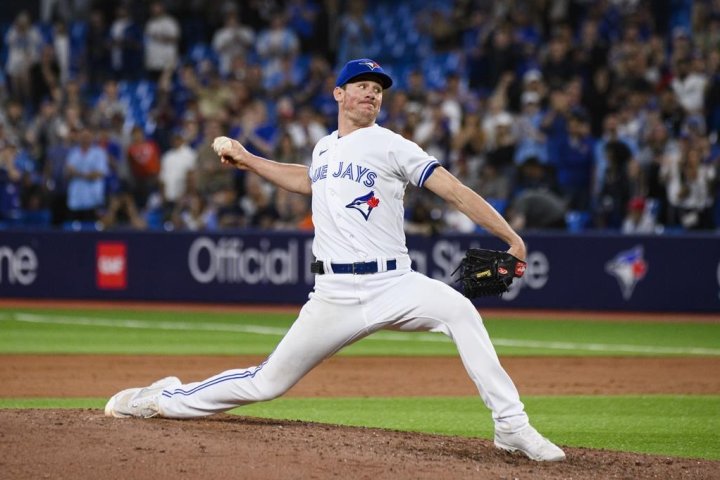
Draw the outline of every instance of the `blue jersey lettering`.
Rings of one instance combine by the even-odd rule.
[[[313,172],[311,179],[313,183],[318,182],[317,181],[325,179],[327,176],[327,171],[328,165],[326,164],[319,167]]]

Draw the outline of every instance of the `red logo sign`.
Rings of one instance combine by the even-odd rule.
[[[101,289],[125,289],[127,286],[127,251],[125,243],[113,242],[98,242],[96,252],[96,279],[97,287]]]

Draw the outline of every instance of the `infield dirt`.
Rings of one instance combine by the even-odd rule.
[[[0,477],[11,479],[167,479],[171,478],[306,479],[399,479],[720,479],[720,462],[565,447],[569,460],[555,464],[541,464],[496,450],[490,440],[474,439],[221,415],[192,421],[117,419],[105,418],[100,410],[0,410]],[[108,397],[122,388],[145,385],[162,376],[174,374],[187,381],[199,380],[226,369],[258,364],[261,357],[48,355],[0,355],[1,397]],[[544,358],[507,357],[502,360],[523,394],[557,394],[720,393],[720,358]],[[288,396],[395,396],[472,395],[476,393],[458,358],[379,358],[334,357],[321,365],[288,392]]]

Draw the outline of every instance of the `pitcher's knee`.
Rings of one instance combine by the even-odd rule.
[[[258,401],[268,401],[280,397],[288,391],[292,385],[282,381],[274,382],[261,380],[257,385],[258,395]]]

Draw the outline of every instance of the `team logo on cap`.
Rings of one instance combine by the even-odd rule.
[[[369,69],[374,70],[377,68],[381,68],[379,64],[373,61],[366,61],[368,62],[363,62],[359,63],[359,65],[363,65],[368,67]]]
[[[370,214],[374,208],[378,207],[380,200],[374,195],[374,191],[372,191],[367,194],[362,196],[355,199],[346,206],[346,208],[354,209],[358,211],[362,214],[366,221],[368,220]]]

